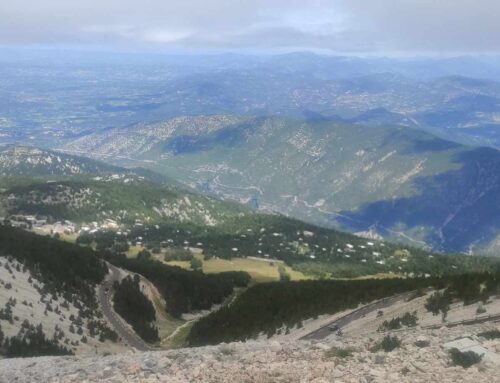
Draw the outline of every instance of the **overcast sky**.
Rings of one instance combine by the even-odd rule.
[[[0,0],[0,45],[70,45],[168,49],[173,48],[190,49],[317,50],[340,52],[388,53],[395,52],[418,53],[500,53],[500,0]]]

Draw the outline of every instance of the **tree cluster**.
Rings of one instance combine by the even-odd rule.
[[[416,327],[418,319],[415,311],[411,313],[407,312],[401,316],[394,318],[390,320],[385,320],[379,328],[378,331],[386,331],[399,329],[403,327]]]
[[[0,354],[6,357],[27,357],[46,356],[71,355],[72,353],[69,349],[59,344],[59,340],[56,334],[52,339],[47,338],[43,330],[42,325],[34,326],[25,321],[21,327],[17,335],[9,338],[5,337],[0,327]]]
[[[190,271],[177,267],[169,266],[155,260],[139,259],[129,259],[124,256],[115,255],[111,257],[112,263],[118,266],[139,274],[145,277],[154,284],[167,303],[167,311],[176,318],[182,314],[197,310],[209,309],[214,304],[222,303],[223,299],[232,293],[234,287],[244,287],[250,282],[250,276],[244,272],[228,272],[216,274],[207,274],[197,271]]]
[[[196,322],[193,326],[188,338],[188,343],[195,346],[243,340],[255,338],[264,332],[269,337],[275,334],[284,327],[288,329],[301,325],[303,320],[316,317],[323,314],[332,314],[351,308],[355,308],[361,303],[366,303],[378,299],[428,286],[434,282],[429,279],[379,279],[346,281],[336,280],[320,280],[289,282],[277,282],[260,284],[251,287],[242,294],[230,306],[225,306]]]
[[[156,317],[154,306],[151,302],[143,293],[140,286],[140,278],[137,274],[133,277],[129,276],[114,284],[113,289],[114,289],[113,302],[115,311],[131,325],[136,333],[144,340],[151,343],[155,342],[159,340],[158,331],[154,324]]]

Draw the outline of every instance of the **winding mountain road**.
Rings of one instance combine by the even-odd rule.
[[[336,328],[341,329],[353,321],[361,318],[372,312],[377,311],[390,306],[397,302],[397,301],[404,300],[411,296],[415,292],[411,291],[390,297],[384,298],[366,305],[330,322],[326,325],[321,327],[316,330],[311,332],[299,339],[306,340],[310,340],[314,339],[317,340],[325,338],[335,333],[335,332],[330,329],[331,326],[336,326]]]
[[[122,339],[131,347],[139,351],[150,351],[154,349],[146,343],[125,324],[123,319],[119,317],[114,310],[111,301],[111,294],[113,283],[120,280],[120,272],[118,268],[108,263],[107,264],[111,273],[107,275],[103,283],[99,286],[98,293],[98,297],[101,308],[104,315],[112,327]]]

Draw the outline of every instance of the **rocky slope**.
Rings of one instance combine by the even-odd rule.
[[[47,357],[32,359],[14,359],[0,361],[0,381],[5,382],[157,382],[187,383],[192,382],[331,382],[351,382],[355,383],[380,382],[476,382],[495,381],[500,371],[496,351],[500,349],[500,341],[488,341],[474,334],[492,326],[478,325],[465,328],[460,327],[431,330],[417,329],[398,334],[403,344],[391,352],[372,352],[370,348],[381,339],[383,335],[377,335],[372,338],[332,339],[316,342],[297,341],[291,342],[257,342],[226,344],[218,346],[157,352],[133,353],[86,358],[78,357]],[[481,362],[466,369],[453,365],[447,350],[450,346],[447,342],[468,336],[468,343],[477,345],[485,354]],[[352,354],[346,356],[341,350],[350,349]]]
[[[5,176],[15,176],[64,175],[87,174],[103,174],[115,171],[124,170],[113,166],[89,159],[65,154],[48,150],[43,150],[38,148],[25,146],[15,146],[9,145],[0,147],[0,175]]]
[[[16,337],[23,327],[22,323],[26,321],[34,325],[41,325],[46,335],[49,339],[53,337],[59,339],[60,343],[68,348],[72,353],[92,355],[98,349],[102,352],[124,352],[127,348],[122,342],[100,341],[98,337],[89,330],[89,320],[85,319],[78,326],[79,309],[74,303],[65,299],[64,294],[54,294],[49,297],[44,293],[46,286],[26,269],[24,265],[15,260],[0,256],[0,308],[4,311],[0,318],[0,327],[5,337]],[[5,315],[5,309],[10,306],[9,315]]]

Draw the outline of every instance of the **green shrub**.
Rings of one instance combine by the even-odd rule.
[[[330,357],[335,357],[344,358],[351,357],[353,354],[354,350],[351,348],[337,348],[335,347],[325,353],[325,356]]]
[[[425,339],[420,339],[415,341],[414,345],[420,348],[428,347],[430,345],[430,341]]]
[[[202,261],[200,259],[196,258],[193,257],[190,262],[190,266],[192,270],[201,270],[203,265]]]
[[[412,312],[414,313],[406,312],[403,316],[394,318],[389,321],[384,321],[378,330],[383,331],[399,329],[403,326],[410,327],[415,327],[417,324],[418,317],[417,319],[416,311]]]
[[[479,363],[482,359],[483,356],[471,351],[467,351],[463,352],[455,348],[454,348],[449,351],[453,364],[460,366],[464,368],[468,368],[475,364]]]
[[[426,295],[424,289],[419,288],[413,292],[407,299],[407,302],[411,301],[415,299]]]
[[[486,308],[485,308],[481,305],[479,305],[476,310],[476,315],[478,315],[483,314],[487,312]]]
[[[397,337],[388,335],[383,338],[383,340],[372,348],[372,352],[377,352],[382,350],[386,352],[390,352],[397,348],[401,346],[401,340]]]
[[[425,304],[425,308],[434,315],[438,315],[441,311],[443,322],[444,322],[446,318],[448,312],[450,308],[451,298],[450,294],[446,289],[443,293],[438,291],[432,294],[427,300]]]
[[[279,265],[278,267],[279,279],[281,282],[288,282],[292,279],[291,278],[290,276],[283,265]]]
[[[169,247],[171,248],[167,248],[166,253],[164,257],[165,262],[172,261],[190,261],[193,259],[193,255],[191,251],[189,249],[182,247]]]
[[[497,339],[500,338],[500,331],[496,329],[495,330],[491,330],[479,333],[478,336],[483,337],[489,340]]]

